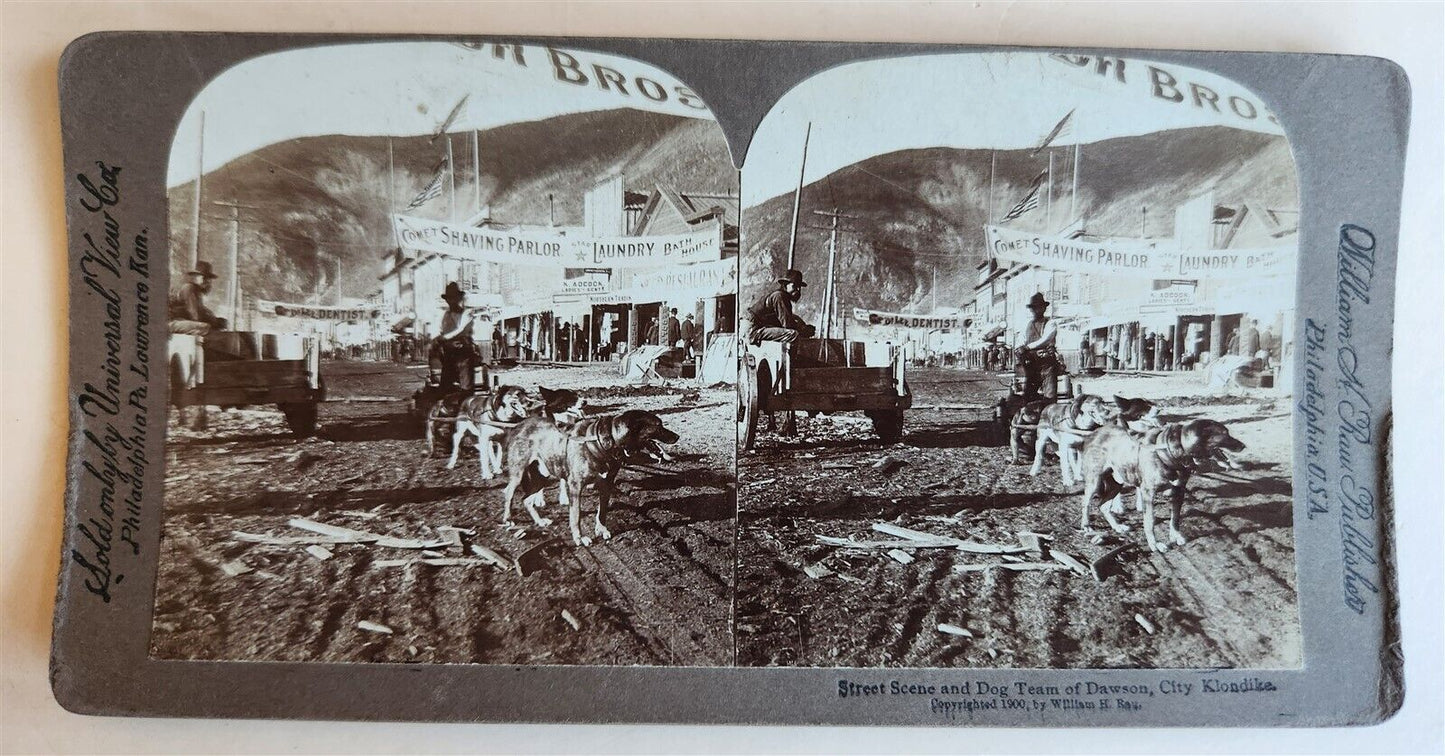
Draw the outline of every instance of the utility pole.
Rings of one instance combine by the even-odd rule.
[[[931,309],[933,314],[937,314],[937,269],[936,265],[931,266],[932,280],[931,293],[932,305]]]
[[[835,206],[832,212],[818,211],[812,211],[814,214],[831,218],[826,280],[823,303],[823,311],[820,330],[823,339],[831,339],[833,314],[835,302],[835,268],[837,252],[837,241],[839,226],[839,219],[854,217],[840,214]]]
[[[1147,220],[1147,206],[1141,206],[1141,215],[1140,238],[1147,238],[1146,228]]]
[[[233,327],[239,325],[239,318],[241,311],[242,297],[239,278],[239,248],[240,226],[240,209],[259,210],[259,207],[242,205],[234,201],[228,202],[218,201],[211,203],[218,206],[231,208],[232,233],[229,259],[231,275],[230,288],[228,299],[228,306],[230,310],[230,321]]]
[[[810,138],[811,122],[809,122],[806,129],[801,161],[798,184],[796,189],[787,259],[787,269],[794,269],[795,248],[800,210],[801,191],[803,187],[806,165],[808,145]]]

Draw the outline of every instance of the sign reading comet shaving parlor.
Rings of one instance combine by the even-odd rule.
[[[1250,278],[1281,272],[1296,253],[1292,247],[1252,249],[1194,250],[1161,249],[1136,241],[1111,241],[1095,242],[986,225],[985,230],[989,250],[995,259],[1006,262],[1035,265],[1046,269],[1111,276],[1134,276],[1161,279],[1185,278],[1206,279]]]
[[[696,231],[674,235],[600,237],[572,236],[546,231],[528,231],[473,227],[402,215],[393,215],[396,234],[402,247],[470,260],[516,265],[569,267],[644,268],[713,261],[721,259],[722,243],[721,227],[715,222],[703,225]]]

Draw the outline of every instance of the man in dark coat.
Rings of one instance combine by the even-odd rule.
[[[748,309],[749,326],[747,330],[749,342],[756,344],[766,340],[791,343],[800,338],[812,338],[815,328],[792,313],[792,305],[801,298],[802,289],[807,286],[800,271],[790,268],[777,282],[777,286],[761,296]]]
[[[456,282],[449,282],[441,297],[449,305],[441,323],[441,333],[436,337],[435,345],[440,357],[440,384],[447,389],[454,387],[469,391],[473,389],[475,380],[474,371],[476,352],[472,332],[474,321],[472,313],[464,307],[465,295]]]
[[[1018,345],[1015,351],[1015,372],[1024,378],[1023,395],[1027,401],[1042,398],[1052,401],[1057,397],[1056,377],[1060,369],[1060,365],[1055,346],[1056,326],[1045,314],[1049,303],[1041,292],[1035,292],[1027,305],[1033,316],[1020,332]]]
[[[660,344],[675,349],[679,346],[677,343],[680,339],[680,324],[677,315],[677,308],[670,308],[669,314],[666,319],[666,332]]]
[[[695,341],[698,334],[698,329],[694,321],[694,315],[690,312],[680,324],[679,339],[682,343],[684,351],[687,357],[692,357],[695,351]]]
[[[198,260],[194,269],[187,273],[187,283],[170,295],[168,302],[168,324],[170,333],[194,335],[205,335],[213,330],[225,330],[226,320],[216,316],[203,304],[203,298],[212,288],[211,281],[218,277],[212,271],[211,262]]]

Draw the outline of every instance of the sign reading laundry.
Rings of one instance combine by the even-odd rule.
[[[721,227],[715,222],[702,225],[695,231],[679,234],[638,237],[611,236],[607,237],[573,236],[546,230],[508,230],[467,226],[396,214],[393,218],[397,237],[402,247],[465,259],[507,264],[570,267],[644,268],[720,260],[722,250]]]
[[[1281,272],[1296,251],[1289,247],[1251,249],[1195,250],[1160,249],[1134,240],[1094,242],[986,225],[985,230],[989,252],[999,261],[1035,265],[1048,269],[1079,273],[1156,278],[1216,279],[1253,277]]]

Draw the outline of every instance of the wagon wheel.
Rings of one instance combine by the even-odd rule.
[[[770,388],[769,370],[765,365],[751,371],[746,365],[742,365],[739,370],[738,391],[739,400],[737,417],[738,425],[737,439],[740,449],[751,450],[755,445],[764,396]]]

